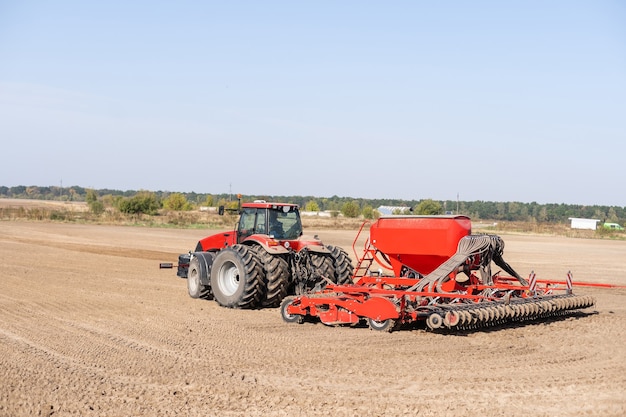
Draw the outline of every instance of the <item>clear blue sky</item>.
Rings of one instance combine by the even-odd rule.
[[[0,1],[0,185],[78,186],[102,189],[169,191],[372,198],[477,200],[626,206],[626,1],[169,1]]]

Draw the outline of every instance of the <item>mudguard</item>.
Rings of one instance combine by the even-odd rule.
[[[199,262],[200,270],[200,282],[204,285],[210,285],[210,280],[212,264],[215,257],[215,252],[194,252],[190,256],[198,258]]]

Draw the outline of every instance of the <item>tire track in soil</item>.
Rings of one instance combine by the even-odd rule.
[[[38,364],[28,370],[5,365],[26,380],[56,380],[77,379],[89,381],[86,386],[70,388],[74,395],[83,398],[74,391],[82,389],[104,393],[119,390],[139,393],[135,397],[146,396],[145,391],[170,391],[173,384],[172,376],[200,371],[215,374],[214,378],[226,381],[239,377],[229,368],[217,363],[207,363],[206,358],[189,356],[186,351],[176,351],[164,346],[134,338],[114,330],[100,328],[57,317],[50,318],[48,312],[44,313],[34,308],[23,305],[10,311],[0,310],[0,315],[7,319],[0,330],[1,346],[6,346],[16,360],[10,362],[20,363],[23,356]],[[44,331],[38,330],[29,325],[33,319],[40,323],[45,322]],[[174,392],[193,388],[190,383],[183,380],[176,383],[182,387]],[[151,366],[150,362],[157,363],[161,366]],[[17,397],[25,390],[19,389]],[[51,384],[58,388],[58,382]],[[16,390],[9,390],[14,396]]]
[[[584,317],[460,335],[441,335],[417,329],[382,335],[363,328],[333,328],[318,324],[289,325],[282,322],[277,309],[243,311],[224,309],[211,302],[188,299],[184,280],[157,276],[149,267],[150,253],[167,253],[133,248],[132,228],[106,233],[107,239],[90,245],[99,228],[89,227],[82,231],[91,248],[117,247],[117,251],[137,252],[138,259],[120,259],[121,266],[111,265],[111,253],[86,250],[80,264],[64,265],[69,252],[80,255],[83,245],[76,241],[39,245],[36,264],[23,257],[21,245],[31,247],[47,239],[39,238],[18,242],[0,237],[0,247],[7,256],[0,285],[0,375],[7,389],[0,391],[0,416],[67,415],[307,416],[452,415],[517,416],[624,415],[625,366],[623,293],[604,290],[596,292],[599,314]],[[73,228],[71,239],[82,239]],[[26,277],[30,286],[19,282]]]
[[[45,240],[23,238],[17,237],[13,237],[10,241],[34,247],[47,247],[66,250],[79,253],[87,253],[137,259],[144,259],[148,260],[161,261],[165,259],[178,259],[178,253],[169,252],[116,246],[103,245],[62,242],[52,242]]]

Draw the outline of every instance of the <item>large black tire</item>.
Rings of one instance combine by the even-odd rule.
[[[201,282],[201,276],[206,276],[207,272],[202,260],[195,255],[190,261],[187,276],[187,284],[188,292],[191,298],[198,299],[198,298],[210,300],[212,297],[210,286],[203,285]]]
[[[211,287],[214,298],[220,305],[230,308],[254,308],[258,306],[263,295],[262,280],[262,270],[255,252],[246,246],[237,244],[221,250],[215,257],[211,272]]]
[[[262,247],[257,245],[254,248],[263,270],[263,287],[264,295],[261,300],[261,307],[275,307],[279,306],[282,300],[287,296],[290,279],[290,269],[288,261],[282,255],[273,255],[269,253]]]
[[[346,251],[339,247],[331,245],[326,245],[326,247],[331,253],[333,259],[335,271],[334,279],[333,281],[337,284],[341,285],[346,284],[351,284],[354,270],[354,267],[351,260]]]
[[[330,254],[322,253],[310,252],[310,259],[312,266],[317,274],[322,278],[321,280],[324,284],[328,278],[334,283],[335,272],[335,268],[332,256]]]

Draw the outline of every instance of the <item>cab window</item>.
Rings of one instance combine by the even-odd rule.
[[[255,226],[256,233],[261,234],[267,234],[266,225],[266,211],[264,210],[259,210],[257,211],[256,224],[256,228]]]
[[[250,235],[254,233],[255,220],[256,216],[256,209],[252,208],[244,208],[241,213],[238,228],[238,232],[241,236],[245,237]]]

